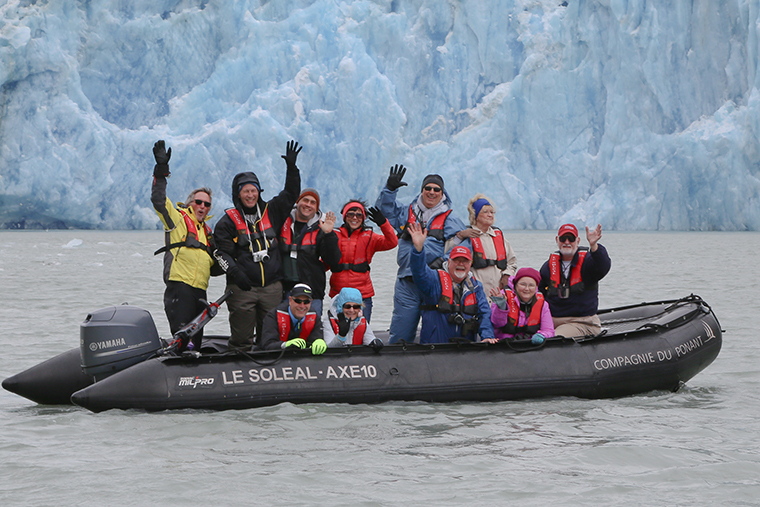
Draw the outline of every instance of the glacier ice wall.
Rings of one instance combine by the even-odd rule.
[[[401,198],[411,198],[425,173],[440,172],[462,218],[468,197],[483,191],[498,204],[497,224],[504,228],[551,229],[566,221],[626,230],[760,230],[760,97],[758,93],[759,8],[757,1],[505,0],[129,0],[6,0],[0,7],[0,222],[6,228],[40,227],[154,228],[159,225],[149,203],[153,141],[164,138],[173,149],[170,197],[180,201],[191,188],[203,185],[216,189],[216,216],[230,203],[230,182],[235,173],[251,169],[260,176],[267,197],[279,191],[285,178],[281,155],[289,138],[305,146],[299,158],[304,185],[320,189],[324,209],[336,209],[349,198],[375,199],[392,164],[404,163],[409,169]]]

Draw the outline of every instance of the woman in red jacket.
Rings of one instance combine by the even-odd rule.
[[[343,206],[342,211],[344,222],[337,232],[342,257],[339,265],[331,266],[330,289],[329,296],[334,297],[345,287],[353,287],[358,289],[362,294],[364,306],[363,314],[367,322],[370,321],[374,291],[369,272],[372,258],[376,252],[389,250],[395,248],[398,242],[394,229],[379,209],[372,207],[368,209],[362,201],[356,200],[351,200]],[[372,232],[372,228],[364,225],[367,218],[379,225],[383,235]]]

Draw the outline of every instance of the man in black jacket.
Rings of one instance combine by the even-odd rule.
[[[331,265],[336,266],[340,263],[341,255],[338,243],[338,235],[333,231],[336,220],[335,212],[328,212],[323,216],[319,209],[319,194],[314,188],[307,188],[301,192],[290,215],[281,228],[278,239],[283,259],[284,288],[287,292],[297,283],[308,284],[313,292],[311,307],[321,318],[326,284],[326,270]]]
[[[255,337],[260,340],[265,315],[282,301],[282,260],[277,244],[277,234],[287,218],[300,191],[300,173],[295,161],[301,149],[295,141],[289,141],[284,158],[287,168],[284,190],[267,202],[260,199],[263,190],[255,173],[245,172],[235,175],[232,184],[232,199],[235,207],[227,210],[215,227],[214,236],[216,244],[215,257],[227,275],[227,287],[234,292],[227,300],[231,336],[229,342],[231,347],[249,350]]]

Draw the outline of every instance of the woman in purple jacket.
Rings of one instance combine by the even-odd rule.
[[[555,335],[550,309],[543,296],[537,289],[541,278],[539,272],[532,268],[520,268],[512,280],[514,289],[506,288],[502,291],[492,288],[491,320],[494,328],[495,338],[482,340],[488,343],[496,343],[505,339],[530,339],[533,344],[541,344],[546,339]]]

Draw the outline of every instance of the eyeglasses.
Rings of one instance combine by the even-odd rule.
[[[346,214],[346,218],[362,218],[363,216],[364,215],[360,212],[347,212]]]
[[[295,303],[301,305],[306,305],[311,303],[311,300],[307,299],[300,299],[292,298],[294,302]]]
[[[564,235],[559,238],[560,243],[569,242],[575,242],[576,239],[575,236],[571,235]]]
[[[441,192],[443,190],[439,187],[435,187],[430,185],[423,187],[423,190],[430,192],[431,191],[437,193]]]
[[[211,202],[206,201],[199,199],[195,199],[194,201],[196,205],[203,205],[208,208],[212,207],[211,206]]]
[[[361,309],[361,304],[344,304],[343,307],[344,310],[349,309],[357,310]]]

